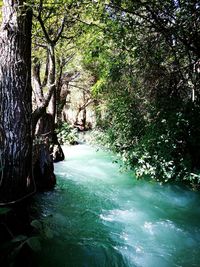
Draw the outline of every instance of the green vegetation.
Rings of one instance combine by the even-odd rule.
[[[200,183],[200,150],[199,129],[198,124],[200,117],[199,94],[200,79],[198,42],[200,22],[199,18],[200,8],[198,2],[176,1],[139,1],[134,3],[130,1],[113,1],[107,5],[103,20],[105,24],[104,37],[98,35],[95,40],[89,48],[84,61],[86,68],[90,68],[97,80],[92,89],[103,103],[104,111],[97,124],[105,133],[104,143],[106,142],[110,148],[120,154],[129,167],[134,169],[135,173],[138,178],[146,176],[161,182],[180,181],[196,184]],[[102,103],[98,109],[101,110]]]
[[[133,170],[137,178],[146,178],[161,182],[182,182],[199,189],[200,182],[200,16],[200,4],[198,0],[189,1],[185,0],[91,0],[59,0],[11,1],[0,1],[0,103],[0,205],[5,207],[0,207],[0,233],[7,232],[0,240],[4,244],[9,243],[8,254],[15,258],[17,254],[27,246],[36,251],[41,247],[38,236],[30,234],[30,229],[25,232],[20,225],[16,232],[15,217],[13,225],[10,229],[9,224],[13,217],[6,216],[10,213],[10,205],[22,202],[37,192],[42,184],[41,190],[52,189],[55,184],[55,176],[53,172],[53,163],[65,159],[60,144],[77,144],[78,132],[94,128],[93,136],[99,142],[120,155],[127,167]],[[39,221],[33,220],[31,226],[50,238],[53,233]],[[30,221],[25,224],[30,227]]]
[[[63,145],[68,144],[73,144],[77,143],[78,139],[77,133],[77,129],[75,129],[69,124],[65,122],[58,126],[56,130],[59,143]]]
[[[0,2],[0,6],[9,5],[0,15],[3,25],[2,32],[7,38],[3,45],[8,47],[12,40],[11,35],[6,35],[10,21],[6,21],[9,13],[13,16],[15,10],[18,22],[13,30],[17,27],[24,31],[22,24],[27,23],[30,32],[32,24],[32,36],[26,35],[28,45],[32,40],[32,67],[33,109],[31,115],[31,91],[24,101],[28,108],[19,107],[19,114],[18,119],[22,121],[27,116],[32,119],[32,128],[24,126],[24,136],[31,136],[31,129],[34,137],[36,126],[40,118],[47,112],[51,114],[53,120],[52,129],[56,128],[55,123],[59,125],[57,133],[62,144],[76,142],[76,136],[70,132],[70,125],[75,126],[80,130],[97,127],[106,135],[105,140],[109,147],[121,155],[127,165],[134,169],[137,177],[149,176],[153,179],[164,182],[171,181],[187,181],[195,184],[200,182],[199,172],[200,168],[200,145],[198,125],[200,114],[199,94],[200,76],[200,49],[199,45],[200,11],[199,1],[172,1],[166,0],[146,1],[112,0],[82,1],[60,0],[58,1],[21,1],[14,10],[8,1]],[[2,117],[2,136],[6,138],[1,152],[2,157],[6,157],[8,144],[12,141],[6,131],[12,131],[15,120],[10,116],[10,124],[6,126],[7,120],[3,121],[8,114]],[[10,201],[23,180],[24,189],[27,185],[28,168],[24,177],[18,181],[9,196]],[[10,171],[8,167],[4,166],[4,188],[10,187],[8,176]],[[32,145],[32,138],[27,138],[26,144],[29,157]],[[6,50],[2,45],[1,62],[7,57]],[[1,75],[2,86],[7,86],[6,75]],[[26,57],[30,75],[30,52],[30,48]],[[22,81],[19,71],[19,77],[14,76],[8,81]],[[3,104],[7,106],[13,104],[12,96]],[[20,99],[16,95],[17,91],[11,90],[14,99]],[[30,186],[24,191],[31,192],[35,190]],[[26,90],[25,82],[21,82],[22,90]],[[14,168],[13,173],[17,171],[24,172]],[[5,109],[2,103],[2,110],[6,113]],[[16,53],[22,48],[19,42],[19,48]],[[22,3],[26,6],[22,11]],[[28,20],[23,20],[26,14]],[[18,137],[22,136],[19,130]],[[16,173],[16,178],[21,176]],[[20,196],[25,195],[21,191]],[[24,118],[23,112],[27,113]],[[16,23],[14,16],[12,20]],[[70,117],[69,112],[72,108]]]

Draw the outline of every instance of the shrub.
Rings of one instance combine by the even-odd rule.
[[[58,126],[56,130],[57,134],[58,140],[61,145],[66,144],[72,144],[77,143],[78,137],[77,133],[77,129],[75,129],[69,124],[65,122],[58,125]]]

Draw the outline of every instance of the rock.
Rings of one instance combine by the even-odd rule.
[[[51,153],[53,160],[53,162],[58,162],[64,160],[65,157],[62,149],[59,143],[58,144],[54,144],[51,149]]]

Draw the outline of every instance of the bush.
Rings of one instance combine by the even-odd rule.
[[[98,140],[105,145],[121,155],[121,157],[127,166],[133,169],[137,178],[147,177],[160,182],[167,182],[172,181],[188,183],[193,185],[200,184],[200,131],[196,124],[200,115],[200,109],[196,105],[187,104],[182,110],[174,108],[174,109],[168,111],[164,110],[156,114],[152,112],[140,136],[138,133],[139,128],[136,124],[137,116],[132,119],[126,119],[127,113],[121,114],[123,116],[122,120],[117,123],[114,116],[112,121],[116,124],[110,126],[103,136],[102,132],[98,137]],[[140,119],[138,115],[138,122],[140,123]],[[113,108],[111,112],[116,112]]]
[[[77,129],[74,128],[69,124],[65,122],[60,124],[59,124],[56,130],[59,143],[62,145],[67,144],[73,144],[77,143],[78,137],[77,133]]]

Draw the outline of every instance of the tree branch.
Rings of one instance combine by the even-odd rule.
[[[43,21],[41,17],[41,16],[40,12],[37,17],[38,20],[40,24],[45,37],[47,41],[47,43],[52,43],[52,41],[49,36],[46,29]]]
[[[53,41],[54,44],[56,44],[60,38],[63,32],[65,26],[65,22],[66,18],[64,15],[60,28],[58,30],[57,35]]]

